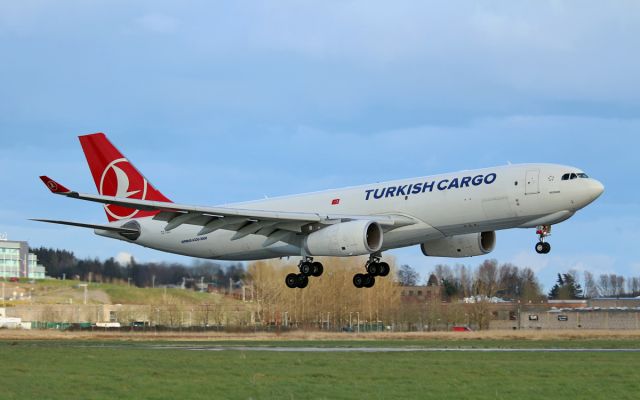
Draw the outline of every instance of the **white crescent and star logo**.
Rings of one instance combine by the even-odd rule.
[[[111,162],[105,167],[100,180],[99,191],[101,195],[127,198],[146,199],[148,182],[144,178],[139,176],[126,158],[120,158]],[[131,209],[121,206],[109,204],[104,206],[107,213],[116,220],[132,218],[141,210],[134,210],[130,212]],[[116,184],[115,189],[111,183],[115,179]]]
[[[47,183],[47,185],[50,189],[51,191],[56,192],[58,191],[58,186],[54,181],[50,180]]]

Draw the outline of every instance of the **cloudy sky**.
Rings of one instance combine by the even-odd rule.
[[[518,2],[342,1],[225,1],[159,2],[90,1],[0,1],[0,231],[31,244],[72,249],[77,255],[106,258],[125,251],[142,260],[192,261],[99,237],[85,230],[39,224],[26,218],[45,217],[102,223],[105,219],[101,206],[50,196],[36,176],[45,173],[78,190],[94,192],[94,187],[76,136],[102,130],[169,197],[182,203],[213,204],[516,162],[556,162],[578,166],[604,183],[607,191],[597,202],[554,229],[552,254],[542,257],[534,253],[535,234],[531,229],[498,232],[498,247],[491,257],[535,268],[548,288],[555,273],[572,269],[640,276],[640,156],[640,4],[636,1],[522,1]],[[425,274],[435,263],[456,261],[424,258],[417,247],[392,252],[401,263],[409,263]],[[482,258],[463,260],[475,266]]]

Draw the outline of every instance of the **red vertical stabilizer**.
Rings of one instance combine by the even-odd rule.
[[[88,135],[78,136],[98,191],[100,195],[167,202],[172,202],[153,186],[107,138],[102,132]],[[146,217],[155,215],[160,211],[149,211],[133,209],[116,205],[104,205],[105,211],[110,222],[126,219]]]

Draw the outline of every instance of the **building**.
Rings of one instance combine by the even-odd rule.
[[[28,243],[24,241],[11,241],[4,239],[0,241],[0,277],[5,279],[14,278],[44,279],[46,272],[45,267],[38,264],[37,256],[29,251]]]
[[[404,303],[414,303],[437,302],[442,301],[442,289],[436,277],[432,274],[426,286],[401,286],[401,298]]]

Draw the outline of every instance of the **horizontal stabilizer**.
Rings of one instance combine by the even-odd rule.
[[[40,219],[30,219],[33,221],[67,225],[88,228],[108,231],[120,233],[130,233],[134,234],[139,232],[137,231],[139,230],[120,227],[117,227],[109,225],[91,224],[75,222],[67,221],[56,220]]]

